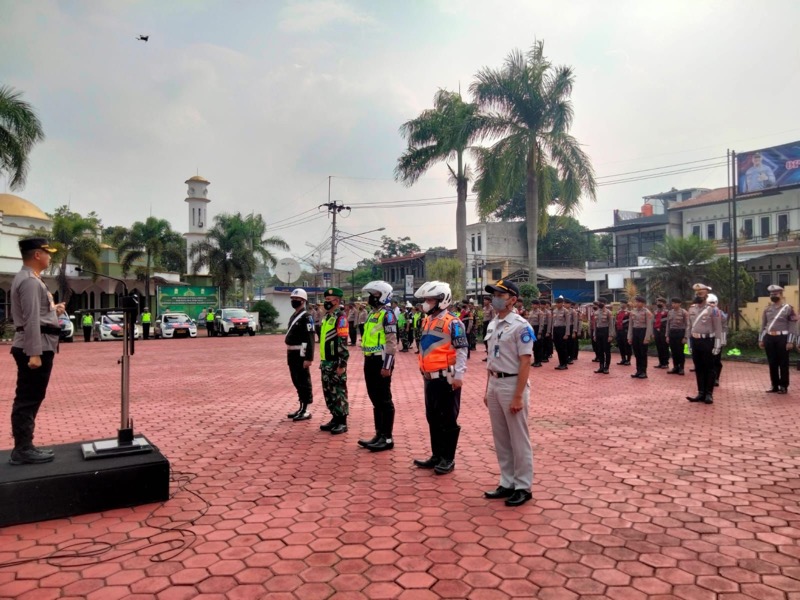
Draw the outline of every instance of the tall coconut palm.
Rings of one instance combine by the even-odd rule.
[[[549,188],[551,180],[547,173],[548,165],[556,168],[561,185],[560,196],[564,203],[574,205],[583,194],[594,200],[596,187],[593,169],[589,159],[569,130],[573,119],[573,107],[570,97],[574,81],[572,69],[564,66],[554,67],[543,55],[543,42],[537,42],[526,55],[519,50],[511,51],[501,69],[485,68],[479,71],[470,89],[484,114],[480,136],[485,139],[499,139],[492,146],[479,154],[478,167],[481,184],[478,189],[478,205],[497,206],[501,200],[512,196],[522,181],[525,185],[529,281],[535,284],[537,280],[537,244],[539,233],[540,201],[552,197]]]
[[[150,304],[150,284],[153,268],[162,264],[162,260],[168,255],[172,259],[171,255],[180,251],[170,242],[175,236],[168,221],[151,216],[147,218],[145,222],[135,222],[125,235],[118,236],[121,240],[117,247],[117,255],[120,261],[123,273],[127,274],[136,267],[136,263],[144,261],[144,266],[138,266],[139,273],[144,280],[146,304]]]
[[[653,267],[647,273],[647,282],[653,292],[666,296],[676,295],[682,298],[688,297],[694,283],[705,280],[710,261],[716,256],[716,246],[713,241],[691,236],[687,238],[667,236],[662,243],[656,244],[649,257]]]
[[[24,186],[29,166],[28,158],[33,145],[43,140],[45,136],[40,122],[31,105],[21,99],[21,93],[8,86],[0,86],[0,175],[6,174],[10,178],[9,185],[10,189],[14,190]]]
[[[434,165],[444,161],[450,173],[450,181],[455,184],[457,193],[456,226],[457,258],[463,266],[467,264],[466,247],[466,202],[471,170],[465,162],[465,153],[477,137],[482,122],[477,105],[464,101],[459,93],[440,89],[434,97],[434,108],[423,111],[418,117],[403,124],[399,130],[408,142],[408,147],[398,160],[394,178],[410,186]],[[450,163],[455,160],[455,167]],[[465,281],[463,273],[461,279]]]
[[[59,301],[69,302],[71,294],[67,277],[67,264],[70,258],[83,268],[97,272],[100,268],[100,246],[97,240],[97,233],[100,225],[99,220],[93,212],[86,217],[72,211],[66,206],[61,206],[51,215],[52,221],[52,228],[50,232],[44,233],[57,250],[53,257],[52,264],[58,267],[58,272],[56,277],[59,289]]]
[[[289,246],[282,238],[275,236],[269,237],[265,237],[267,233],[267,227],[262,215],[251,213],[245,217],[243,221],[246,246],[249,252],[255,257],[256,261],[273,268],[277,263],[277,259],[270,249],[279,249],[289,251]],[[244,294],[244,299],[247,300],[247,284],[252,281],[254,273],[242,281]]]

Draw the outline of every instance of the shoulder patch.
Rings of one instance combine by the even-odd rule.
[[[385,314],[385,323],[388,324],[393,324],[397,322],[397,319],[395,314],[391,311],[386,311]]]
[[[521,342],[526,344],[531,342],[535,340],[535,335],[531,327],[529,325],[521,330],[521,337],[520,335]]]

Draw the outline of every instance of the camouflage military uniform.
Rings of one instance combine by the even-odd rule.
[[[326,334],[320,339],[321,375],[323,392],[326,404],[332,415],[337,418],[349,416],[349,409],[347,387],[347,372],[337,376],[336,370],[340,368],[346,368],[349,357],[347,343],[349,328],[346,316],[341,309],[337,309],[322,318],[322,331]]]

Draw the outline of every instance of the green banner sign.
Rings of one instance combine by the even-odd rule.
[[[157,314],[160,315],[167,312],[182,312],[187,314],[192,318],[196,320],[205,315],[209,307],[219,308],[219,289],[215,286],[202,287],[196,286],[159,286],[156,293],[157,299]]]

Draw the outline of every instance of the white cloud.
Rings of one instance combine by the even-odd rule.
[[[374,22],[373,18],[366,13],[360,12],[346,3],[336,0],[312,0],[305,2],[292,2],[282,10],[279,22],[279,28],[283,31],[291,33],[305,33],[316,32],[336,24],[364,25]]]

